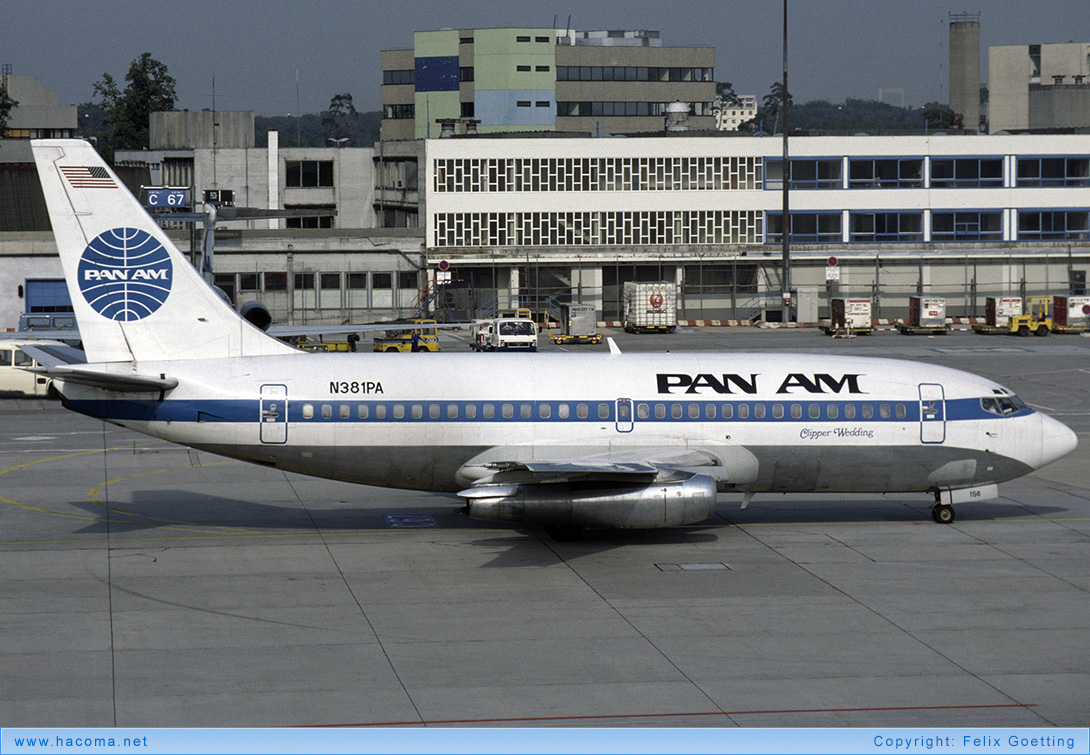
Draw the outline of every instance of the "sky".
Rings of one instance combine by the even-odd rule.
[[[165,64],[177,83],[178,109],[252,110],[263,116],[325,111],[334,95],[349,92],[360,112],[380,109],[380,49],[411,49],[415,30],[520,26],[588,29],[647,29],[660,31],[666,46],[715,46],[717,81],[732,82],[737,93],[764,96],[782,75],[782,0],[607,0],[565,4],[528,0],[489,2],[462,0],[170,0],[1,0],[0,5],[0,64],[11,64],[13,74],[36,75],[47,89],[57,90],[62,106],[95,100],[92,87],[107,72],[121,85],[131,62],[145,52]],[[982,77],[986,82],[988,46],[1090,42],[1090,0],[979,0],[975,6],[927,0],[788,0],[789,88],[796,104],[816,100],[875,99],[910,107],[948,99],[948,14],[966,12],[981,14]]]

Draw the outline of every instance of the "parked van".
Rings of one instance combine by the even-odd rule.
[[[22,350],[22,345],[28,343],[46,346],[64,346],[65,344],[57,341],[18,339],[0,339],[0,398],[45,397],[48,393],[50,380],[44,376],[29,372],[21,368],[40,366],[39,363]]]

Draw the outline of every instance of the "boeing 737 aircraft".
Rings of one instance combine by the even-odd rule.
[[[907,361],[828,356],[723,353],[514,355],[500,363],[471,354],[316,354],[299,351],[265,334],[240,317],[212,290],[86,141],[38,140],[32,146],[88,362],[77,364],[35,353],[68,409],[176,443],[284,470],[371,485],[457,493],[471,518],[543,524],[554,537],[575,537],[586,527],[653,528],[701,522],[713,514],[718,492],[741,492],[744,506],[758,493],[918,493],[934,496],[933,517],[940,523],[954,520],[953,503],[994,499],[999,484],[1057,460],[1076,448],[1072,430],[1026,405],[1003,386],[968,373]]]

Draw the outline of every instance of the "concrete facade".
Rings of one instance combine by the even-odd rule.
[[[989,47],[989,132],[1001,131],[1090,128],[1090,43],[1066,43],[1066,44]]]
[[[254,115],[252,111],[205,111],[161,111],[151,113],[149,121],[149,145],[151,149],[172,149],[253,148],[255,143]]]
[[[11,98],[20,103],[10,113],[5,133],[0,135],[8,139],[53,138],[70,138],[78,127],[77,107],[73,105],[60,105],[57,91],[46,89],[35,75],[5,75],[2,81]]]

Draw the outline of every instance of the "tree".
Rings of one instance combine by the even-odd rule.
[[[936,102],[930,102],[925,105],[923,117],[929,130],[954,128],[960,117],[947,105]]]
[[[358,115],[352,101],[352,95],[348,93],[334,95],[330,103],[329,109],[323,114],[322,123],[326,139],[331,140],[349,139],[353,129],[354,121]]]
[[[6,86],[0,81],[0,139],[4,135],[10,113],[13,109],[19,106],[19,102],[10,97]]]
[[[769,94],[764,97],[762,102],[766,115],[767,120],[772,124],[772,133],[776,133],[779,128],[781,117],[781,106],[783,102],[784,88],[782,82],[776,82],[771,86]],[[790,107],[793,103],[793,99],[789,92],[787,94],[787,105]]]
[[[734,90],[731,82],[716,82],[716,101],[723,108],[733,107],[741,104],[741,100]]]
[[[129,85],[124,90],[120,90],[112,77],[107,72],[94,86],[93,92],[102,97],[101,106],[106,112],[105,123],[112,129],[109,141],[108,158],[112,160],[113,152],[119,149],[140,149],[149,146],[149,128],[150,112],[171,111],[176,101],[175,80],[169,74],[166,66],[146,52],[133,61],[125,78]]]

